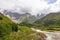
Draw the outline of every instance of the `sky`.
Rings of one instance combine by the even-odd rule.
[[[34,15],[39,14],[37,13],[42,13],[46,14],[52,12],[59,12],[60,10],[60,0],[0,0],[0,8],[1,10],[0,10],[2,13],[2,10],[10,10],[12,11],[21,13],[28,12]]]

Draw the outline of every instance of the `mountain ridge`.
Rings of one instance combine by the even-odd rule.
[[[40,19],[35,22],[35,23],[41,25],[39,24],[46,26],[52,25],[55,24],[53,25],[58,24],[56,25],[60,24],[59,22],[60,18],[60,12],[56,12],[58,13],[51,13]]]

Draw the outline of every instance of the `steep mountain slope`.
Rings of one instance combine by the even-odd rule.
[[[13,22],[7,17],[0,13],[0,37],[1,37],[7,34],[11,34],[9,33],[16,30],[14,29],[17,28],[17,25]]]
[[[40,19],[35,22],[36,24],[44,26],[57,26],[55,27],[60,26],[60,12],[56,12],[58,13],[51,13]]]
[[[47,15],[48,14],[40,13],[42,14],[37,14],[37,19],[40,19]]]
[[[13,22],[7,17],[0,13],[0,21],[3,22],[12,24]],[[8,20],[7,21],[7,19],[8,19]]]
[[[21,22],[22,23],[26,23],[24,24],[29,23],[31,24],[37,20],[36,17],[28,13],[25,14],[19,18]]]
[[[33,15],[32,15],[29,13],[21,14],[23,13],[14,12],[6,10],[3,11],[4,14],[9,16],[10,18],[17,23],[20,23],[26,21],[24,20],[28,20],[29,22],[33,21],[32,22],[36,20],[37,18]],[[18,22],[16,22],[16,21],[17,21]]]
[[[42,38],[42,35],[44,37],[46,36],[42,33],[39,33],[32,30],[30,30],[32,29],[26,26],[21,26],[16,24],[9,19],[9,18],[4,15],[0,13],[0,40],[33,40],[31,39],[36,40],[38,40]],[[18,29],[17,28],[18,25]]]

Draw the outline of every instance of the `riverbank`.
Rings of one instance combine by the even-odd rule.
[[[37,29],[31,28],[32,30],[38,32],[43,33],[47,36],[46,40],[60,40],[60,31],[56,31],[52,32],[42,31]]]

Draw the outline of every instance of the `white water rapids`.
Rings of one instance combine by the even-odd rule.
[[[37,29],[31,28],[33,31],[44,33],[47,37],[46,40],[60,40],[60,31],[51,32],[43,31]]]

